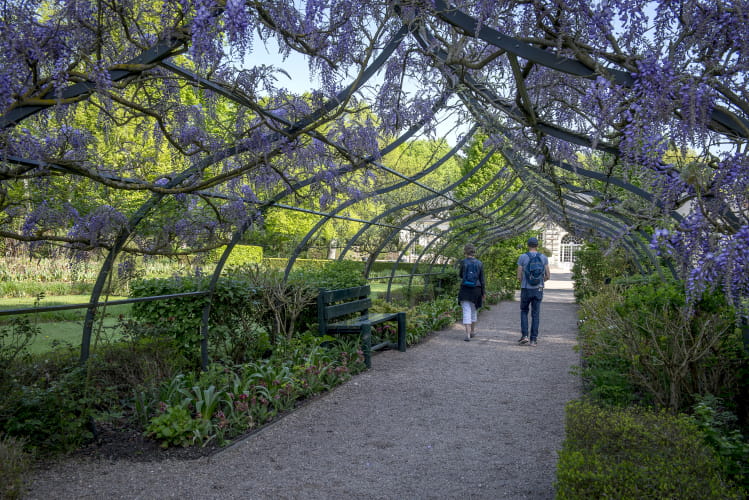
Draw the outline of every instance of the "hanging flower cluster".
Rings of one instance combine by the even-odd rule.
[[[747,152],[749,93],[746,86],[749,64],[749,7],[745,2],[604,0],[514,1],[475,0],[394,2],[385,0],[281,0],[249,2],[238,0],[166,0],[162,2],[99,2],[91,0],[30,1],[4,3],[0,13],[0,206],[5,236],[32,241],[54,241],[80,248],[114,245],[118,235],[130,235],[128,250],[167,254],[218,245],[238,229],[262,218],[263,206],[298,201],[313,209],[326,209],[347,200],[366,199],[384,148],[404,134],[438,135],[438,115],[460,122],[476,121],[501,149],[511,146],[516,170],[541,205],[536,209],[579,231],[588,231],[593,219],[582,221],[586,198],[604,237],[628,239],[638,230],[650,230],[652,248],[673,261],[693,293],[721,286],[732,296],[745,299],[749,182]],[[320,84],[296,96],[279,84],[284,60],[299,54]],[[279,47],[278,64],[253,64],[256,47],[271,41]],[[573,183],[573,169],[559,173],[560,162],[604,174]],[[645,208],[638,209],[638,188],[653,195]]]

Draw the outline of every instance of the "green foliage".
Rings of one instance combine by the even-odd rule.
[[[24,451],[24,440],[21,438],[16,438],[0,434],[0,498],[9,500],[22,498],[24,490],[24,479],[29,475],[31,468],[32,456]]]
[[[280,271],[252,266],[233,267],[226,270],[228,276],[219,278],[213,297],[209,322],[209,347],[214,358],[234,363],[242,363],[261,356],[282,338],[290,339],[296,331],[303,329],[316,321],[314,302],[319,288],[342,288],[366,283],[362,275],[362,263],[347,261],[326,261],[318,267],[312,266],[295,270],[285,282]],[[132,310],[133,318],[144,325],[150,325],[154,330],[175,339],[183,356],[196,360],[200,351],[202,310],[208,298],[201,297],[184,297],[137,303]],[[175,294],[208,289],[208,277],[192,277],[142,280],[132,283],[132,296],[139,297]]]
[[[711,395],[706,395],[700,399],[693,409],[692,417],[696,425],[702,432],[707,444],[713,448],[721,459],[722,469],[725,475],[744,489],[745,493],[749,496],[749,441],[738,428],[736,415],[727,410],[721,400]]]
[[[254,317],[263,307],[263,291],[258,284],[245,275],[232,273],[231,277],[223,277],[218,280],[212,300],[211,313],[209,319],[209,345],[216,357],[237,362],[243,361],[249,339],[261,339],[265,336]],[[175,339],[182,355],[189,359],[196,360],[200,350],[201,335],[200,331],[204,306],[209,298],[205,296],[186,296],[134,304],[131,313],[135,320],[151,327],[151,334],[163,334]],[[135,281],[132,285],[132,297],[140,297],[174,294],[208,290],[208,277],[189,277],[145,280]]]
[[[462,313],[455,297],[444,296],[429,302],[423,302],[408,310],[406,315],[407,325],[407,344],[412,345],[418,342],[430,333],[440,330],[456,322]]]
[[[194,444],[201,436],[206,434],[205,428],[207,425],[204,420],[192,418],[189,410],[182,406],[173,406],[166,408],[165,412],[153,419],[146,429],[147,435],[162,441],[162,447],[177,446],[188,446]]]
[[[557,498],[561,500],[597,498],[635,499],[647,498],[720,499],[743,498],[741,492],[727,483],[721,476],[721,464],[713,452],[702,440],[700,431],[689,418],[635,409],[603,409],[586,402],[576,401],[568,404],[567,409],[565,438],[557,467]]]
[[[21,385],[16,379],[7,381],[2,389],[3,395],[0,405],[0,427],[7,435],[26,438],[29,447],[39,449],[45,452],[69,451],[73,449],[92,437],[90,426],[91,409],[96,402],[86,389],[86,373],[82,367],[67,368],[54,379],[39,378],[28,385]]]
[[[5,369],[11,366],[16,360],[27,354],[27,349],[34,339],[39,333],[39,327],[26,316],[14,318],[9,325],[4,325],[0,327],[0,381],[2,381]]]
[[[133,304],[131,314],[134,319],[150,327],[152,331],[160,333],[174,339],[182,354],[186,357],[196,359],[200,351],[202,310],[209,299],[205,296],[187,296],[167,299],[148,301]],[[207,290],[207,278],[199,277],[173,277],[175,278],[138,280],[131,285],[131,298],[176,294]]]
[[[629,398],[638,398],[675,411],[686,410],[694,401],[695,395],[711,393],[733,400],[738,393],[739,369],[745,358],[733,311],[720,294],[710,293],[693,305],[687,305],[681,284],[656,282],[645,285],[634,285],[623,289],[610,287],[583,302],[580,311],[581,319],[580,336],[584,362],[583,373],[593,385],[592,393],[615,404],[627,404]]]
[[[620,249],[605,253],[598,243],[585,243],[575,254],[575,261],[572,268],[572,277],[574,284],[574,295],[578,302],[603,290],[609,283],[617,278],[634,274],[633,266]]]
[[[236,245],[232,250],[224,266],[234,266],[259,265],[263,259],[263,247],[254,245]],[[217,262],[227,247],[223,246],[212,251],[210,261],[215,263]]]
[[[631,363],[628,359],[618,338],[619,332],[613,328],[607,320],[611,312],[612,306],[622,300],[621,295],[613,288],[605,288],[600,293],[583,300],[579,313],[581,318],[578,337],[579,347],[582,351],[582,361],[580,371],[588,396],[603,405],[627,406],[636,401],[638,394],[636,387],[630,376],[632,369]]]
[[[494,180],[506,165],[506,161],[500,152],[496,152],[486,163],[462,183],[455,188],[455,194],[458,199],[468,199],[473,206],[483,205],[496,196],[496,189],[488,189],[482,191],[482,187],[492,183],[503,186],[509,176],[500,176],[500,181]],[[473,169],[485,156],[489,152],[489,148],[484,146],[488,136],[483,134],[477,134],[466,149],[466,155],[461,170],[461,175],[465,175]],[[508,197],[521,188],[520,181],[516,180],[514,186],[502,197],[491,202],[483,208],[488,212],[500,208]]]
[[[351,375],[364,369],[362,354],[355,342],[340,342],[330,337],[319,338],[309,334],[279,345],[272,357],[229,368],[214,364],[207,371],[196,374],[178,375],[161,384],[154,401],[141,392],[141,408],[150,405],[156,407],[140,410],[151,417],[146,432],[166,446],[176,445],[205,444],[213,440],[223,445],[230,438],[269,421],[281,413],[294,407],[298,400],[331,388],[348,379]]]
[[[365,285],[367,282],[363,275],[364,265],[362,262],[349,261],[331,261],[322,261],[319,267],[295,269],[290,273],[289,280],[296,283],[305,283],[316,288],[331,289],[338,289]]]
[[[480,257],[485,267],[485,271],[488,286],[487,295],[492,297],[487,302],[491,303],[495,301],[506,300],[512,300],[519,283],[516,276],[517,268],[517,259],[526,248],[526,242],[531,233],[526,233],[498,242],[486,250]]]

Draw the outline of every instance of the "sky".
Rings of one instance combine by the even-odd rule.
[[[277,83],[279,87],[283,87],[295,94],[301,94],[320,87],[319,79],[310,73],[309,66],[305,57],[293,51],[284,59],[279,53],[275,40],[269,39],[266,43],[256,37],[253,46],[253,52],[244,58],[243,65],[247,67],[263,65],[273,66],[284,70],[289,76],[285,76],[282,72],[277,73]],[[460,133],[466,132],[470,126],[458,126],[458,131],[452,131],[456,126],[455,120],[448,119],[436,127],[438,137],[444,136],[449,144],[453,146],[458,142]],[[376,84],[378,77],[374,76],[372,81]],[[408,84],[406,83],[406,89],[408,92]]]

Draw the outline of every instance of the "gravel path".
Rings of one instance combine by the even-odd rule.
[[[454,498],[485,499],[551,499],[554,495],[553,485],[557,455],[563,439],[564,404],[580,394],[579,378],[569,373],[580,358],[575,351],[576,312],[569,275],[555,272],[545,291],[538,347],[519,346],[519,302],[503,302],[480,314],[476,339],[464,343],[461,324],[437,333],[405,353],[386,351],[373,356],[373,368],[255,434],[210,457],[187,461],[170,460],[150,463],[69,460],[37,472],[27,499],[292,499],[364,498],[369,499],[431,499]]]

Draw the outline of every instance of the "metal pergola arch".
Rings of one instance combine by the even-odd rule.
[[[419,186],[433,193],[420,201],[440,196],[454,207],[462,206],[467,212],[455,218],[476,216],[460,230],[453,232],[449,241],[440,241],[441,233],[432,233],[433,226],[420,233],[435,236],[426,246],[440,248],[433,255],[454,255],[459,235],[475,236],[479,245],[486,248],[492,241],[528,230],[545,213],[550,213],[574,234],[600,235],[611,239],[623,236],[621,245],[631,254],[649,261],[660,272],[657,261],[640,232],[636,238],[626,225],[628,213],[594,213],[594,207],[579,197],[570,195],[539,166],[533,166],[514,157],[518,153],[512,148],[502,148],[501,153],[521,179],[528,196],[510,212],[482,214],[482,207],[471,207],[466,200],[454,200],[449,193],[449,188],[438,191],[424,185]],[[495,95],[490,88],[446,63],[446,53],[435,49],[423,26],[404,22],[361,76],[335,97],[302,119],[290,122],[269,113],[266,118],[280,124],[276,139],[279,144],[298,136],[315,137],[314,123],[352,98],[365,82],[379,71],[402,42],[411,35],[423,49],[442,61],[444,73],[456,87],[448,90],[455,93],[471,111],[475,120],[484,130],[509,137],[508,131],[491,116],[490,109],[501,112],[511,120],[538,133],[595,150],[619,155],[618,148],[556,125],[532,119],[527,112]],[[632,86],[633,78],[627,71],[602,65],[592,68],[580,61],[542,50],[499,32],[442,0],[436,0],[435,16],[465,34],[502,49],[508,54],[528,60],[550,69],[584,79],[605,77],[624,87]],[[111,246],[95,284],[84,324],[81,359],[88,357],[94,317],[107,277],[112,270],[115,260],[139,225],[165,197],[179,191],[181,184],[191,176],[226,159],[253,150],[241,145],[234,145],[196,163],[161,186],[146,186],[153,194],[130,218]],[[160,42],[124,64],[137,68],[130,70],[113,69],[109,72],[111,80],[124,82],[157,66],[261,114],[267,112],[233,90],[169,61],[174,55],[184,53],[189,42],[185,36]],[[388,241],[424,214],[408,214],[409,203],[391,208],[369,221],[362,220],[363,228],[346,242],[340,260],[371,225],[392,229],[369,259],[365,270],[368,276],[373,261]],[[553,158],[545,158],[545,162],[572,174],[615,185],[662,209],[663,204],[646,191],[614,176],[609,176]],[[749,135],[749,120],[729,110],[717,108],[712,110],[710,127],[719,133],[746,139]],[[20,106],[0,117],[0,125],[5,129],[15,127],[25,119],[54,105],[59,97],[46,94],[40,97],[45,102],[32,106]],[[331,211],[312,211],[321,218],[296,247],[285,270],[287,276],[301,251],[327,221],[346,217],[339,214],[356,201],[344,201]],[[419,179],[459,152],[456,148],[416,176],[406,176],[377,163],[373,158],[361,158],[336,172],[341,176],[366,164],[386,169],[404,180],[396,185],[417,184]],[[214,271],[209,292],[210,296],[232,250],[253,223],[253,219],[246,221],[235,230]],[[52,168],[73,176],[86,174],[69,166],[52,164],[33,158],[23,158],[5,155],[4,161],[29,168]],[[97,91],[92,81],[71,85],[60,95],[64,98],[84,98]],[[260,203],[257,209],[261,214],[271,206],[291,210],[310,210],[281,203],[289,193],[280,192],[270,199]],[[405,213],[397,225],[378,222],[388,214]],[[292,185],[292,192],[314,184],[317,180],[313,177]],[[207,339],[207,320],[211,305],[209,300],[203,317],[203,339]],[[400,144],[417,132],[417,125],[393,142]],[[403,249],[394,265],[388,284],[388,292],[400,260],[406,255]],[[112,183],[135,184],[139,182],[112,176]],[[498,199],[511,184],[511,180],[493,199]],[[679,213],[671,211],[666,216],[681,220]],[[405,245],[406,249],[415,243],[413,236]],[[417,264],[426,253],[425,249],[418,255]],[[203,191],[195,191],[196,195],[211,195]],[[207,362],[207,344],[202,355]],[[480,189],[489,189],[491,181]]]

